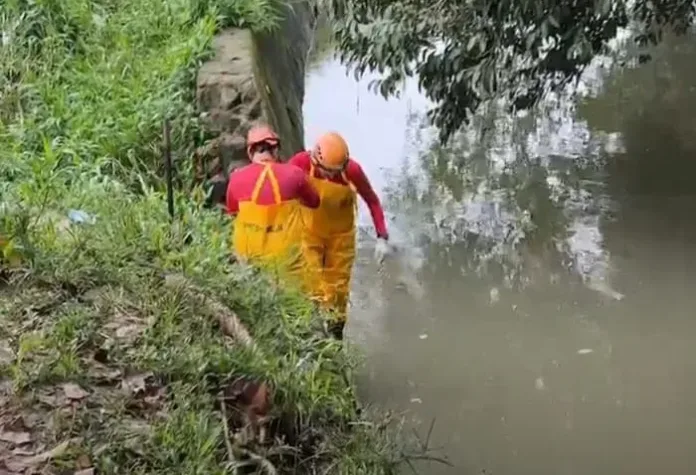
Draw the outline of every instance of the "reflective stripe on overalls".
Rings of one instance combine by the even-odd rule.
[[[324,308],[331,310],[338,321],[345,321],[347,317],[347,306],[349,298],[351,273],[355,257],[356,237],[357,194],[354,187],[343,172],[342,177],[348,185],[331,182],[330,180],[316,177],[313,164],[310,168],[309,180],[319,193],[321,200],[319,209],[302,209],[305,227],[303,242],[303,250],[307,268],[307,277],[312,296],[321,303]]]
[[[252,263],[266,268],[282,279],[298,283],[302,277],[301,240],[302,234],[302,217],[299,202],[295,199],[282,201],[279,184],[271,164],[265,164],[263,170],[257,180],[249,201],[240,202],[237,216],[234,222],[233,245],[236,254]],[[274,203],[266,205],[258,204],[258,197],[267,178],[273,189]]]

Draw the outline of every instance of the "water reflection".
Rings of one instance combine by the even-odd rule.
[[[627,268],[622,278],[628,280],[627,285],[635,285],[636,277],[627,270],[637,263],[635,256],[641,256],[640,264],[651,268],[653,272],[640,278],[647,288],[664,288],[659,284],[669,278],[676,289],[684,289],[684,283],[694,278],[694,243],[696,239],[696,225],[693,218],[696,204],[696,182],[692,179],[696,174],[696,140],[693,132],[696,124],[696,36],[692,35],[679,38],[668,37],[667,41],[653,52],[656,60],[639,68],[614,72],[607,84],[606,91],[601,96],[584,101],[581,110],[592,128],[621,134],[625,148],[614,155],[606,167],[606,185],[616,204],[616,212],[602,221],[601,226],[607,245]],[[627,238],[627,236],[641,236],[641,240]],[[660,291],[671,293],[670,287]]]
[[[403,168],[385,190],[389,209],[398,216],[411,216],[408,227],[421,243],[450,258],[448,265],[453,266],[453,254],[460,271],[511,289],[542,285],[544,279],[557,284],[561,281],[582,281],[613,298],[619,294],[609,288],[607,256],[601,244],[601,234],[598,229],[599,217],[607,205],[598,186],[599,170],[588,161],[572,160],[575,156],[599,153],[604,145],[602,139],[590,139],[582,123],[575,123],[569,118],[551,133],[552,118],[527,117],[513,121],[502,114],[504,107],[491,107],[453,146],[441,147],[432,142],[432,147],[421,153],[415,166]],[[423,144],[424,138],[416,125],[411,144]],[[554,142],[545,139],[550,136],[561,137]]]
[[[343,68],[332,61],[323,64],[308,85],[307,122],[309,136],[328,124],[343,131],[372,178],[383,165],[389,170],[377,183],[392,219],[392,231],[402,243],[409,265],[392,273],[406,273],[417,282],[399,286],[388,276],[379,276],[369,258],[370,236],[365,237],[356,271],[350,333],[368,353],[368,371],[362,386],[365,399],[391,407],[411,409],[418,421],[436,420],[436,443],[443,445],[458,468],[428,467],[423,473],[456,473],[613,474],[691,473],[696,457],[691,448],[696,431],[696,368],[694,353],[696,290],[696,199],[691,182],[695,142],[684,123],[696,124],[692,70],[696,75],[696,48],[679,49],[673,44],[656,53],[671,86],[656,88],[649,69],[630,73],[618,92],[610,88],[583,107],[581,116],[569,102],[554,103],[525,117],[509,118],[497,104],[478,115],[471,128],[448,147],[438,146],[420,118],[422,107],[407,107],[406,99],[385,103],[345,77]],[[628,82],[632,84],[631,107],[621,107],[617,101]],[[364,107],[351,109],[358,88]],[[412,103],[425,104],[413,94]]]

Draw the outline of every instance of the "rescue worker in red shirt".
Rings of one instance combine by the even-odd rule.
[[[339,133],[331,132],[320,137],[311,151],[302,151],[291,158],[289,163],[302,169],[309,177],[309,181],[319,192],[321,203],[317,208],[303,209],[304,225],[303,250],[307,268],[311,295],[333,314],[332,320],[327,323],[327,328],[334,337],[342,339],[347,316],[351,274],[355,257],[356,233],[357,195],[361,196],[369,208],[380,246],[384,247],[388,238],[383,210],[380,201],[360,165],[350,157],[347,143]]]
[[[234,222],[233,245],[236,256],[265,268],[284,281],[294,283],[298,289],[303,289],[304,277],[301,245],[303,224],[301,208],[317,208],[321,202],[318,192],[309,182],[304,172],[294,165],[278,162],[280,141],[276,133],[267,125],[259,125],[250,129],[247,136],[247,154],[252,163],[230,173],[226,196],[227,214],[237,214]]]

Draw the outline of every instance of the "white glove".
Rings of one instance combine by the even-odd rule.
[[[378,238],[375,248],[375,259],[377,263],[381,264],[387,256],[391,254],[392,249],[386,239],[382,238]]]

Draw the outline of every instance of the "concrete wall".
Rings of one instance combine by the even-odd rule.
[[[199,148],[196,154],[196,167],[199,180],[207,180],[214,185],[212,201],[219,202],[229,172],[247,162],[244,143],[244,138],[251,123],[260,119],[269,122],[281,136],[281,155],[286,159],[294,153],[304,148],[304,128],[302,114],[306,62],[311,46],[315,21],[315,13],[309,2],[302,0],[283,7],[283,20],[275,32],[264,34],[254,34],[244,29],[229,29],[222,32],[214,39],[214,56],[200,68],[197,80],[197,102],[205,132],[213,138]]]

